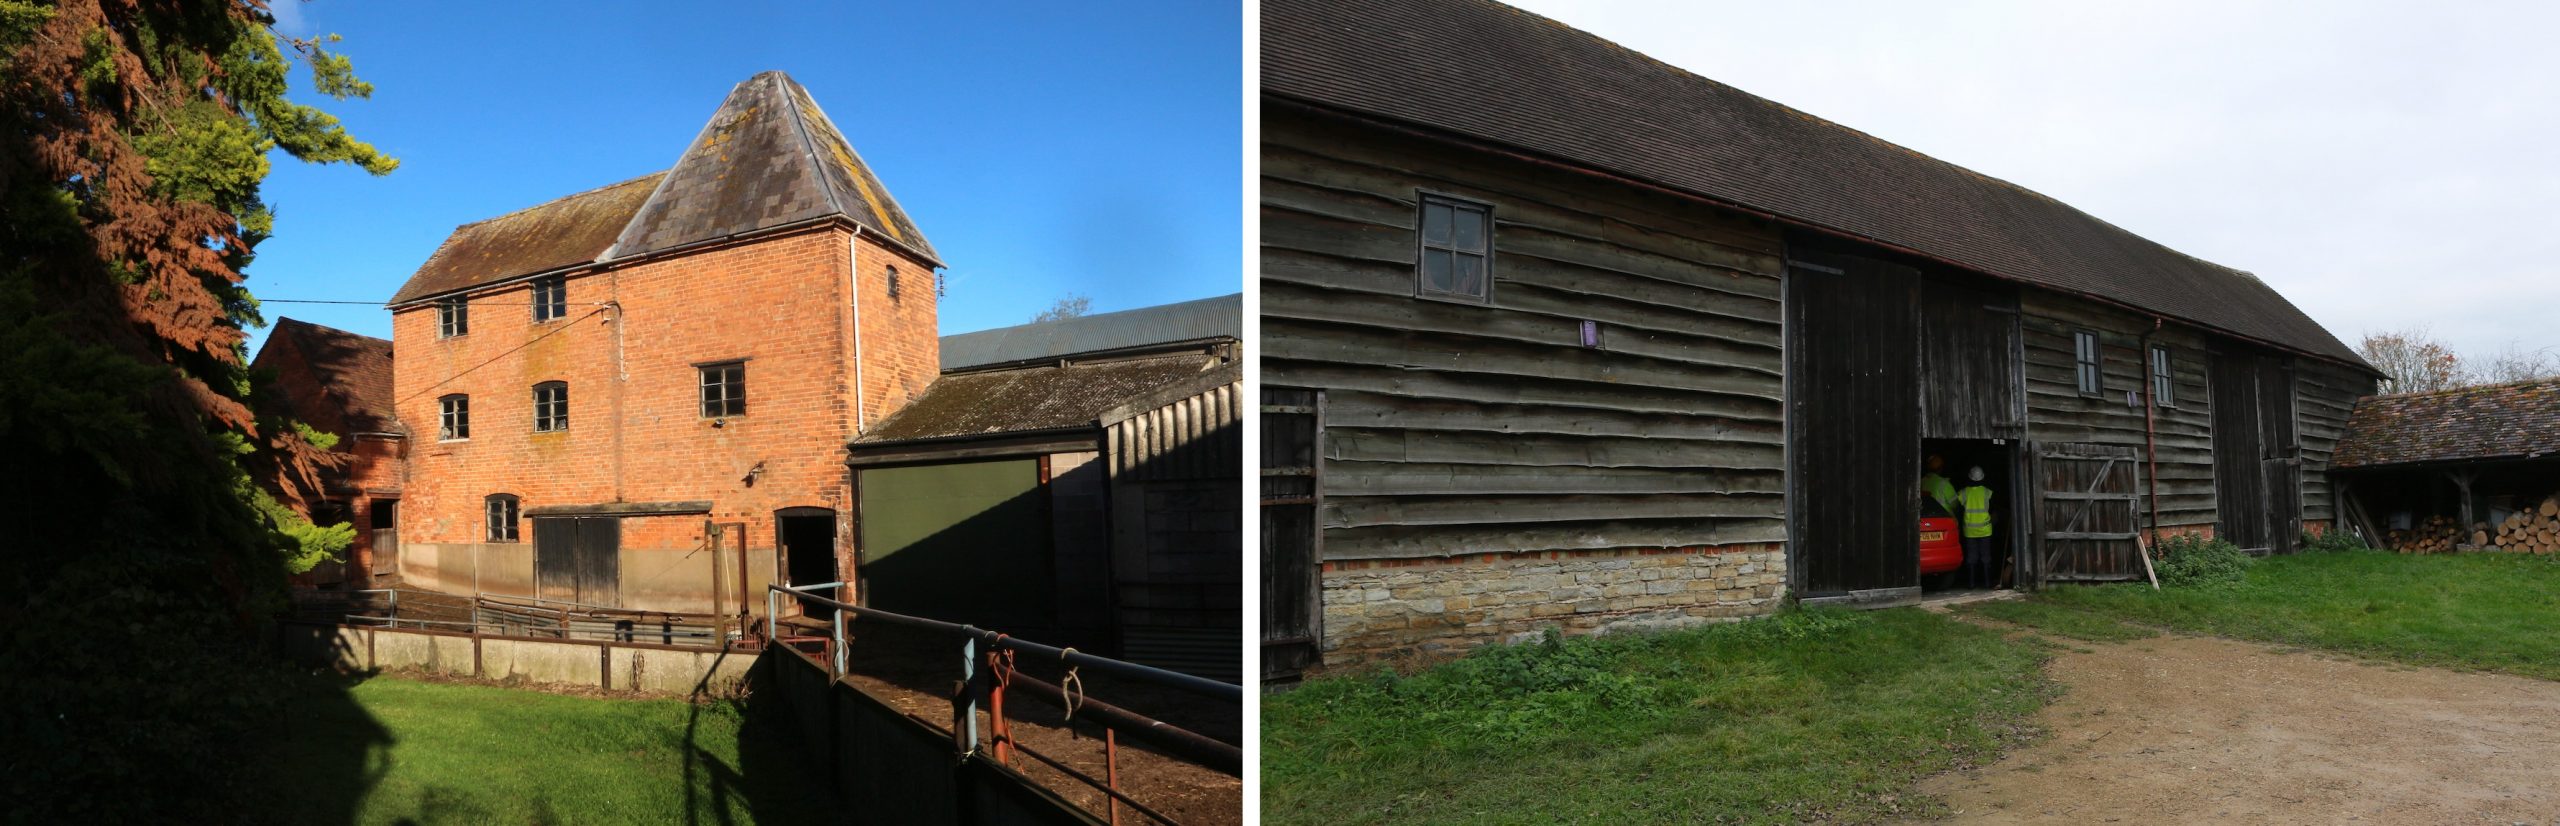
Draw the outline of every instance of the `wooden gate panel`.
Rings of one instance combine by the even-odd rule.
[[[1791,535],[1803,595],[1810,600],[1890,601],[1918,597],[1919,448],[1918,272],[1908,267],[1857,257],[1816,254],[1795,256],[1786,283]]]
[[[1262,664],[1264,681],[1291,680],[1320,661],[1321,618],[1320,583],[1321,530],[1318,524],[1322,393],[1312,390],[1264,388],[1261,401],[1260,513],[1262,568]]]
[[[578,588],[578,567],[576,559],[576,519],[567,517],[532,517],[531,521],[535,558],[536,596],[546,599],[574,601]]]
[[[2033,576],[2042,582],[2141,580],[2143,573],[2138,540],[2139,483],[2137,450],[2127,446],[2084,444],[2043,444],[2033,446],[2034,511]]]
[[[607,517],[585,517],[577,519],[576,550],[577,602],[600,607],[618,607],[620,519]]]

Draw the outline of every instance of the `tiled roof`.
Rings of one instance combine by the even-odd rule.
[[[389,302],[398,304],[573,265],[616,260],[820,218],[839,215],[940,265],[931,245],[803,87],[781,72],[764,72],[737,85],[672,169],[459,227]]]
[[[278,318],[260,354],[262,362],[266,351],[280,345],[297,348],[311,372],[311,376],[350,430],[358,432],[401,432],[394,406],[392,342],[289,318]],[[314,417],[314,411],[296,411],[307,420]]]
[[[1237,375],[1238,365],[1196,352],[1177,356],[993,370],[940,376],[928,390],[855,441],[863,444],[958,436],[989,435],[1104,424],[1099,417],[1136,399],[1201,378],[1205,374]]]
[[[1238,294],[945,336],[940,341],[941,368],[945,370],[1175,342],[1242,338],[1242,295]]]
[[[2446,461],[2515,458],[2560,454],[2560,378],[2434,392],[2367,397],[2357,402],[2335,454],[2332,465],[2345,468]]]
[[[515,277],[596,261],[612,244],[664,175],[663,171],[459,227],[391,299],[393,305]]]
[[[1976,173],[1685,71],[1557,22],[1486,0],[1264,0],[1261,21],[1261,80],[1265,95],[1393,121],[1541,155],[1925,254],[2003,278],[2128,304],[2185,321],[2362,367],[2364,363],[2340,341],[2255,276],[2187,256],[2027,189]]]

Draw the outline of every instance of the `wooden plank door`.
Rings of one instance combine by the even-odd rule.
[[[2086,444],[2032,444],[2035,501],[2032,519],[2036,533],[2029,575],[2040,583],[2144,579],[2139,544],[2139,459],[2137,450],[2129,446]]]
[[[2254,350],[2220,354],[2215,358],[2211,377],[2218,536],[2253,553],[2289,553],[2295,549],[2301,514],[2300,461],[2294,406],[2295,387],[2292,371],[2279,357]]]
[[[1322,392],[1302,389],[1263,388],[1261,401],[1260,522],[1262,578],[1262,678],[1267,682],[1293,680],[1320,661],[1321,618],[1320,563],[1321,530],[1318,526]]]
[[[1918,549],[1920,433],[1918,274],[1913,268],[1870,259],[1826,254],[1792,255],[1786,281],[1788,436],[1792,541],[1804,601],[1887,604],[1919,598]]]
[[[604,607],[618,607],[619,561],[619,519],[605,517],[533,517],[536,593],[540,598]]]

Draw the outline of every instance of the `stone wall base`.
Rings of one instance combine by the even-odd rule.
[[[1444,559],[1327,561],[1322,576],[1323,654],[1318,673],[1360,668],[1374,662],[1419,663],[1453,658],[1484,644],[1531,640],[1552,625],[1568,635],[1675,629],[1769,614],[1780,609],[1786,589],[1786,550],[1781,543],[1759,543],[1717,546],[1472,555]]]

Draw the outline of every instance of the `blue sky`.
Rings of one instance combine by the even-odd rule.
[[[946,259],[950,291],[940,313],[945,334],[1019,323],[1069,293],[1088,296],[1096,313],[1240,291],[1241,4],[1158,1],[1120,4],[946,3],[400,3],[276,0],[280,30],[292,35],[343,34],[339,47],[377,91],[370,100],[330,101],[308,92],[308,73],[296,73],[297,93],[343,118],[353,133],[402,161],[400,170],[378,179],[351,167],[305,165],[279,153],[262,193],[277,213],[276,236],[259,246],[248,283],[260,299],[386,300],[455,226],[669,167],[735,84],[762,70],[783,69],[807,87]],[[266,304],[265,312],[388,338],[389,314],[377,306]]]

